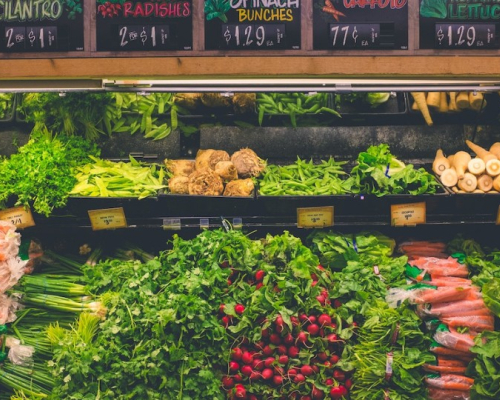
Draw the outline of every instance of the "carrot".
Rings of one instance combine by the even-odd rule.
[[[465,173],[467,169],[469,161],[471,160],[471,158],[470,154],[464,151],[460,151],[455,154],[453,161],[453,167],[454,167],[457,174],[458,180],[463,179]]]
[[[452,374],[465,374],[467,367],[463,366],[439,366],[428,364],[424,364],[423,366],[424,370],[431,372],[443,373]]]
[[[430,281],[428,281],[429,284],[435,286],[470,286],[472,283],[472,281],[468,279],[456,277],[452,277],[446,276],[448,277],[432,277]]]
[[[490,147],[489,151],[499,158],[500,160],[500,142],[496,142]]]
[[[470,395],[469,391],[449,390],[430,387],[428,390],[428,396],[429,400],[470,400]]]
[[[345,14],[336,10],[336,9],[332,7],[324,6],[322,9],[322,11],[333,15],[334,16],[340,16],[345,17]]]
[[[450,168],[450,165],[442,150],[443,149],[438,149],[432,166],[433,171],[438,175],[442,174],[444,170]]]
[[[330,8],[334,8],[334,7],[331,1],[329,0],[325,0],[325,5]]]
[[[468,147],[480,158],[486,163],[490,160],[496,160],[497,158],[494,154],[483,148],[482,147],[475,144],[469,140],[465,141]]]
[[[468,362],[461,360],[450,358],[443,356],[437,356],[436,358],[439,366],[451,366],[466,367],[468,364]]]
[[[451,357],[453,357],[469,362],[475,357],[469,352],[464,352],[442,346],[434,346],[430,348],[431,352],[437,355],[441,355]]]
[[[427,95],[426,100],[427,106],[432,108],[439,109],[441,100],[440,92],[429,92]]]
[[[470,290],[470,288],[456,287],[439,287],[436,289],[426,289],[422,290],[416,298],[415,296],[414,302],[417,304],[422,304],[429,303],[429,304],[461,300],[465,298]]]
[[[462,375],[448,374],[442,374],[441,377],[437,378],[426,377],[425,380],[428,386],[435,387],[443,389],[462,390],[469,390],[474,383],[473,379]]]
[[[424,92],[411,92],[412,95],[427,124],[427,125],[432,126],[433,122],[431,117],[429,111],[426,101],[426,97]]]
[[[494,317],[490,315],[488,316],[462,316],[443,318],[441,320],[450,327],[468,327],[476,331],[493,330],[494,328]]]

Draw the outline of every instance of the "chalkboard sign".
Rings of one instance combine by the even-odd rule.
[[[180,1],[134,1],[112,0],[97,0],[96,29],[96,51],[157,51],[192,50],[192,0]]]
[[[320,50],[408,50],[408,0],[313,0],[313,49]]]
[[[69,2],[65,0],[5,0],[0,2],[0,30],[2,37],[0,44],[0,52],[19,53],[84,51],[83,0],[73,0]]]
[[[275,50],[300,49],[300,0],[205,0],[204,4],[205,12],[205,49],[210,50]]]
[[[496,49],[500,47],[499,33],[500,29],[500,4],[498,0],[427,0],[420,3],[420,49]]]

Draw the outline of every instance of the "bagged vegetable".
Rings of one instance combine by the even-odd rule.
[[[440,287],[419,284],[404,288],[393,288],[389,290],[386,299],[391,307],[396,307],[406,300],[413,304],[423,304],[427,303],[431,304],[456,301],[465,299],[471,291],[472,287]]]
[[[433,257],[417,257],[416,259],[408,261],[410,265],[417,267],[421,270],[424,271],[434,277],[443,276],[463,277],[467,277],[469,273],[466,265],[459,263],[457,259],[450,257],[446,259],[437,258]]]
[[[437,388],[441,389],[445,389],[463,391],[468,391],[473,386],[474,380],[465,376],[461,375],[451,374],[443,374],[441,375],[431,375],[426,377],[425,381],[428,386]]]
[[[438,328],[436,332],[433,337],[436,342],[450,349],[458,351],[464,353],[470,353],[470,349],[474,344],[474,336],[470,334],[465,334],[457,332],[456,330],[443,324],[441,324]]]

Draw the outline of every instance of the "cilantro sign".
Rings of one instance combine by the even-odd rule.
[[[300,49],[300,42],[301,38],[300,31],[300,0],[205,0],[204,4],[205,16],[205,49],[210,50],[222,49],[227,50],[271,50]]]
[[[129,1],[121,0],[97,0],[96,8],[96,39],[97,51],[147,51],[192,50],[192,0],[167,1],[161,0],[141,1],[133,0]]]
[[[420,7],[420,49],[478,49],[499,48],[499,42],[497,36],[500,24],[500,0],[421,0]]]
[[[0,0],[0,31],[3,39],[0,43],[0,52],[17,52],[84,51],[83,0]]]

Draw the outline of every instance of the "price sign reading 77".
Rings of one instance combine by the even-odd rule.
[[[380,44],[380,24],[371,24],[356,23],[352,24],[330,24],[329,28],[330,30],[330,39],[331,47],[337,49],[360,49],[377,48]]]

